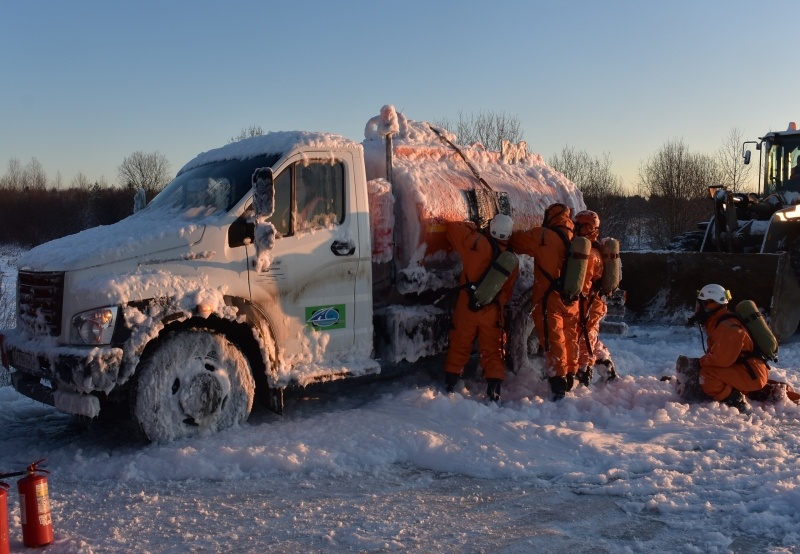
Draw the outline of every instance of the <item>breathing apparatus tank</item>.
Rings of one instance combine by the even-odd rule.
[[[600,251],[603,262],[603,272],[600,284],[600,292],[605,295],[610,295],[618,288],[621,276],[620,248],[618,239],[610,238],[604,238],[600,243]]]
[[[736,305],[735,311],[749,332],[759,351],[767,358],[774,361],[777,361],[778,345],[777,340],[767,324],[755,303],[751,300],[743,300]]]
[[[509,251],[505,251],[498,256],[492,263],[484,276],[472,292],[471,297],[470,308],[474,310],[480,309],[492,302],[508,280],[518,265],[518,259],[516,255]]]
[[[571,242],[565,265],[564,272],[562,276],[563,288],[562,292],[565,297],[572,300],[577,299],[583,289],[591,247],[591,243],[586,237],[574,237]]]

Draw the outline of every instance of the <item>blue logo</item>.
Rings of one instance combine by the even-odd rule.
[[[315,310],[309,319],[307,319],[307,322],[315,326],[325,328],[331,327],[337,324],[340,319],[340,315],[338,311],[332,307],[328,307]]]

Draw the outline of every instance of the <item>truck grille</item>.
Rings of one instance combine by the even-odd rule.
[[[61,324],[64,276],[64,272],[30,272],[20,271],[18,275],[19,282],[18,291],[18,313],[21,324],[35,334],[57,336],[61,335]]]

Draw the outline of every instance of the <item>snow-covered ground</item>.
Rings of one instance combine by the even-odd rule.
[[[664,376],[672,374],[678,354],[701,355],[699,331],[676,326],[631,326],[627,338],[604,336],[623,378],[617,383],[580,389],[559,404],[545,400],[546,384],[530,373],[508,376],[500,406],[485,402],[483,382],[470,378],[456,395],[443,395],[438,380],[424,372],[390,381],[346,384],[290,395],[283,418],[257,408],[246,425],[210,437],[154,446],[134,441],[127,426],[103,420],[86,424],[0,386],[0,472],[16,471],[41,458],[47,459],[55,540],[45,553],[154,552],[686,552],[800,552],[800,406],[753,403],[749,415],[718,404],[683,404]],[[771,375],[800,388],[800,337],[781,345],[780,360]],[[12,552],[23,551],[15,480],[10,478],[9,504]]]

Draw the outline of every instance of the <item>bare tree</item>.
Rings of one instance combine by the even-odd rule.
[[[696,229],[697,222],[707,220],[710,216],[707,202],[709,185],[719,183],[721,176],[717,161],[709,155],[691,153],[681,139],[668,142],[655,154],[640,166],[639,175],[641,188],[648,196],[653,208],[653,244],[658,247],[666,247],[672,238],[688,230]]]
[[[717,152],[717,160],[721,174],[721,183],[729,187],[729,190],[736,192],[750,190],[751,186],[752,165],[744,165],[742,155],[743,134],[738,127],[733,127],[724,140],[723,144]]]
[[[36,190],[43,190],[47,188],[47,178],[46,173],[41,163],[34,157],[25,168],[23,180],[25,188]]]
[[[78,171],[78,174],[74,177],[70,183],[70,187],[76,189],[83,190],[87,190],[91,187],[91,183],[84,173]]]
[[[503,139],[517,144],[523,137],[519,117],[507,115],[503,112],[482,111],[477,114],[466,115],[459,110],[457,119],[453,121],[445,119],[435,121],[434,125],[447,129],[456,135],[460,144],[467,144],[480,143],[487,149],[493,151],[500,151]]]
[[[9,160],[7,173],[0,180],[0,188],[15,189],[22,188],[24,179],[24,172],[18,158],[12,158]]]
[[[262,127],[254,124],[242,129],[238,135],[233,137],[229,140],[229,143],[233,143],[248,138],[256,136],[260,136],[265,134]]]
[[[611,171],[612,160],[608,153],[604,153],[602,158],[592,157],[585,151],[577,151],[569,146],[564,146],[560,152],[552,156],[548,161],[551,166],[563,174],[574,183],[575,183],[584,195],[594,198],[609,196],[623,196],[622,179]]]
[[[632,213],[626,209],[625,195],[622,185],[622,179],[611,171],[612,160],[609,154],[605,153],[601,158],[593,157],[584,151],[578,151],[571,147],[565,145],[560,152],[552,156],[548,161],[550,165],[568,178],[581,190],[587,208],[597,212],[601,220],[603,235],[617,237],[624,241],[631,223]]]
[[[164,155],[158,152],[148,153],[137,151],[124,159],[122,163],[118,168],[118,174],[121,186],[131,190],[145,189],[148,198],[153,198],[171,179],[169,162]]]

